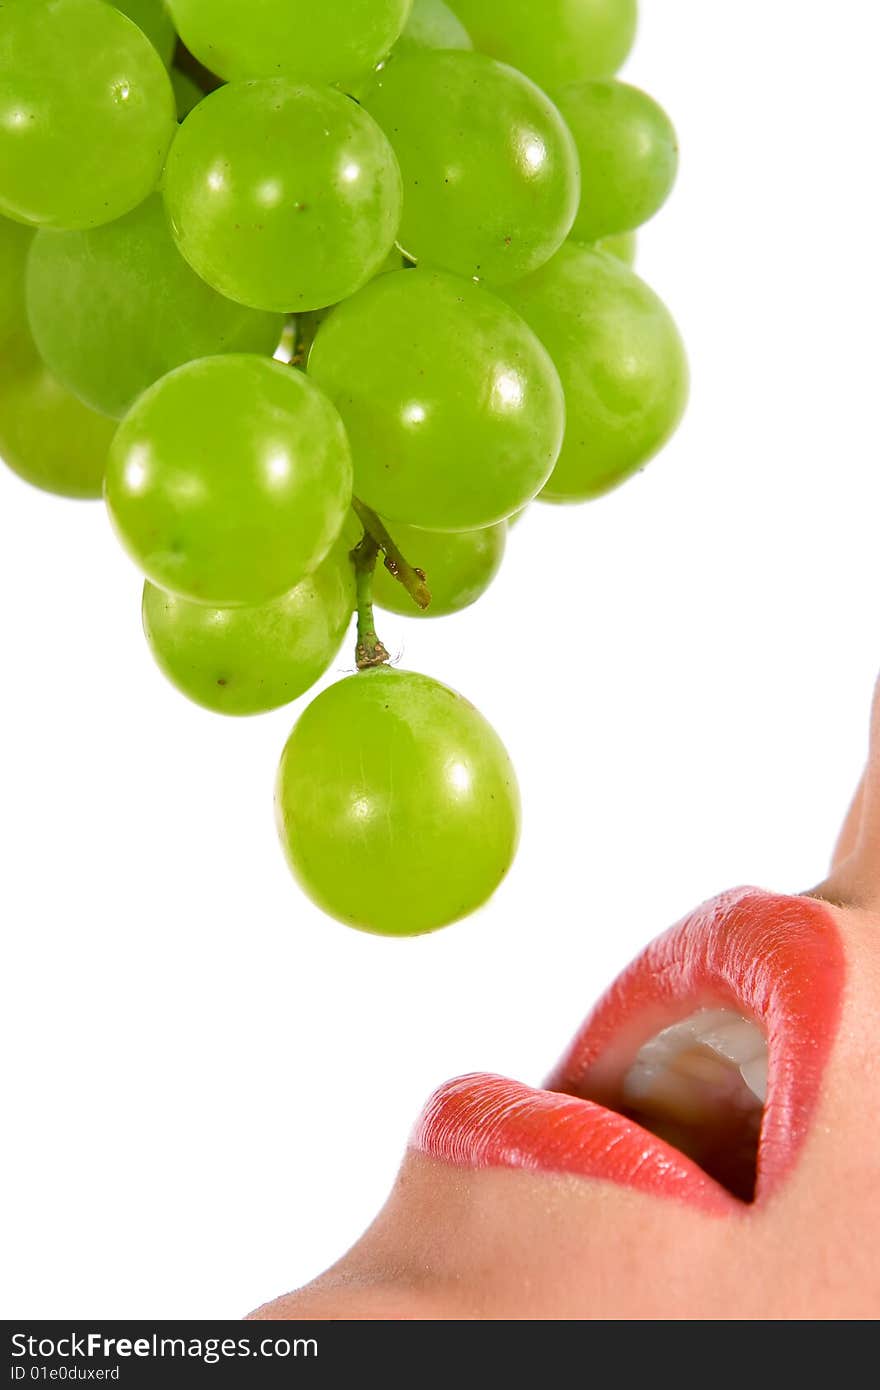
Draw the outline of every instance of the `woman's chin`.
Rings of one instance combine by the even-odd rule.
[[[535,1173],[497,1166],[478,1170],[457,1166],[410,1149],[386,1205],[367,1232],[338,1264],[308,1286],[262,1307],[250,1316],[263,1320],[553,1320],[625,1317],[670,1317],[698,1292],[695,1288],[670,1290],[670,1276],[681,1268],[682,1249],[688,1256],[684,1266],[697,1278],[707,1250],[722,1233],[717,1216],[627,1189],[561,1174]],[[646,1248],[665,1273],[662,1279],[630,1280],[623,1287],[613,1274],[626,1264],[644,1272]]]

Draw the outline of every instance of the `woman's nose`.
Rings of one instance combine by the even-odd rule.
[[[830,874],[816,890],[816,895],[841,906],[849,906],[871,911],[880,911],[880,678],[874,695],[867,765],[855,793],[835,847]]]

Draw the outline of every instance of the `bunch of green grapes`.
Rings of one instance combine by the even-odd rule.
[[[636,230],[661,208],[676,178],[677,140],[667,116],[649,96],[615,78],[636,34],[635,0],[225,0],[7,0],[0,8],[0,454],[23,479],[58,495],[103,498],[120,539],[144,575],[143,625],[158,666],[183,693],[213,712],[241,716],[278,708],[300,697],[329,671],[356,616],[356,674],[324,689],[293,727],[276,785],[279,832],[296,877],[325,912],[361,930],[405,936],[434,930],[470,913],[491,897],[513,862],[521,821],[516,777],[503,744],[464,697],[425,675],[391,668],[373,607],[420,617],[455,614],[480,599],[500,570],[510,521],[535,499],[569,503],[600,496],[643,467],[673,433],[685,406],[688,366],[669,311],[632,269]]]

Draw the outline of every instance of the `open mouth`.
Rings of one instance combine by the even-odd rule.
[[[642,1046],[624,1075],[617,1095],[586,1095],[635,1122],[688,1157],[740,1201],[753,1202],[756,1188],[759,1142],[767,1089],[768,1055],[766,1036],[758,1025],[734,1010],[705,1008],[661,1031]]]
[[[596,1007],[543,1090],[495,1076],[468,1076],[446,1084],[432,1097],[413,1135],[413,1147],[443,1161],[477,1168],[503,1166],[537,1171],[573,1173],[684,1199],[715,1212],[741,1211],[767,1197],[792,1168],[808,1132],[838,1022],[844,972],[842,948],[833,918],[819,901],[741,889],[715,899],[655,942],[623,972]]]

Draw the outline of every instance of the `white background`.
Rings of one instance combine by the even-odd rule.
[[[56,502],[0,475],[0,925],[3,941],[3,1316],[232,1317],[316,1274],[345,1250],[383,1201],[415,1114],[432,1086],[456,1072],[486,1067],[538,1082],[610,976],[652,935],[704,897],[743,880],[794,891],[818,881],[862,756],[869,696],[880,654],[878,392],[877,4],[860,0],[644,0],[641,38],[626,75],[658,96],[677,121],[684,158],[673,201],[642,237],[640,269],[677,314],[693,360],[693,401],[682,433],[644,475],[607,500],[579,509],[536,508],[513,535],[504,572],[490,596],[464,617],[425,623],[387,617],[382,632],[406,663],[462,689],[501,730],[520,772],[526,821],[518,863],[489,909],[434,937],[400,943],[358,935],[320,916],[290,880],[275,837],[271,802],[276,763],[296,711],[232,723],[188,705],[155,671],[139,630],[139,579],[112,537],[100,507]]]

